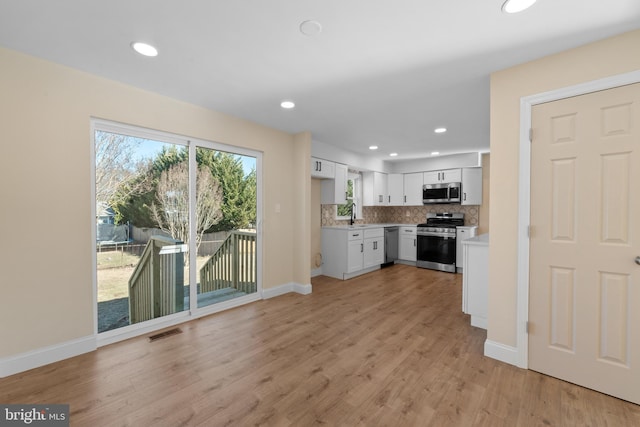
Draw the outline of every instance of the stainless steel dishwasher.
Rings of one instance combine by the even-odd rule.
[[[384,228],[385,246],[385,262],[383,266],[393,265],[398,258],[399,234],[399,226],[392,226]]]

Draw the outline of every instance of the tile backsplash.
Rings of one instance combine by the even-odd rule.
[[[475,206],[443,204],[444,205],[410,206],[389,206],[363,207],[363,218],[356,220],[356,223],[386,223],[409,224],[417,224],[426,222],[426,215],[428,212],[439,213],[447,212],[452,213],[464,213],[465,226],[477,226],[479,223],[479,206]],[[323,226],[343,225],[348,224],[349,220],[335,220],[335,205],[322,205],[321,224]]]

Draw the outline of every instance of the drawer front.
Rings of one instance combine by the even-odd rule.
[[[355,231],[350,231],[348,235],[348,239],[349,241],[354,240],[363,240],[364,230],[353,230]]]
[[[364,230],[364,238],[383,237],[384,237],[384,228],[376,228],[374,229],[368,229]]]
[[[417,227],[400,227],[400,235],[411,235],[415,236],[417,233]]]

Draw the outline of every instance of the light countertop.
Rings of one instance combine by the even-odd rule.
[[[355,224],[352,226],[348,225],[344,225],[324,226],[321,228],[326,229],[349,230],[366,229],[370,229],[390,227],[414,227],[418,224],[408,224],[386,223],[375,223],[373,224]]]
[[[489,233],[486,233],[484,234],[467,239],[463,240],[462,243],[464,245],[489,246]]]

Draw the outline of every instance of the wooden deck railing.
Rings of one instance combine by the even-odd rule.
[[[233,231],[221,246],[200,269],[200,294],[226,288],[234,288],[247,294],[256,292],[257,286],[256,232]]]
[[[184,255],[181,241],[162,236],[152,236],[148,242],[142,254],[139,262],[129,280],[129,318],[131,324],[155,318],[184,310]]]

